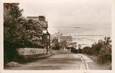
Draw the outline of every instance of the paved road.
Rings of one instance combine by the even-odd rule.
[[[97,64],[91,59],[87,56],[82,54],[57,54],[59,55],[54,55],[46,59],[38,60],[30,63],[24,64],[19,67],[12,67],[9,69],[18,70],[88,70],[92,69],[96,70],[94,69],[99,70],[107,69],[105,67]]]

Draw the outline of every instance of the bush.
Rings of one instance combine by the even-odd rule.
[[[97,62],[101,64],[106,64],[104,63],[110,62],[111,64],[112,58],[112,52],[110,51],[112,51],[111,47],[112,49],[111,44],[111,38],[109,37],[105,37],[104,40],[99,40],[98,43],[93,44],[91,48],[89,47],[84,47],[82,51],[84,51],[82,52],[89,55],[93,55],[97,56]]]
[[[98,55],[97,58],[97,62],[101,64],[104,64],[108,62],[111,62],[111,55],[110,55],[104,54],[106,55]]]

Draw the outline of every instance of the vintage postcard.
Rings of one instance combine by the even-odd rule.
[[[3,35],[1,41],[2,39],[2,44],[1,48],[4,48],[2,49],[1,66],[2,64],[1,72],[6,73],[10,73],[8,72],[15,73],[25,73],[23,72],[32,73],[47,73],[45,72],[52,73],[58,72],[61,73],[98,73],[113,73],[113,47],[113,41],[114,35],[112,31],[113,27],[113,20],[112,16],[114,16],[112,13],[112,0],[4,0],[6,1],[1,1],[1,8],[2,12],[0,20],[2,23],[1,29]]]

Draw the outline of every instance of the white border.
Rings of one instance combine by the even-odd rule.
[[[0,43],[1,54],[0,57],[0,73],[84,73],[83,71],[77,70],[4,70],[3,67],[3,3],[5,2],[9,3],[16,2],[25,1],[23,0],[3,0],[5,1],[1,0],[3,1],[0,0],[0,40],[1,38]],[[115,57],[115,51],[113,48],[112,50],[112,70],[89,70],[85,72],[86,73],[115,73],[115,65],[114,67],[115,63],[114,61],[115,61],[114,55]],[[115,42],[114,43],[115,39],[115,32],[114,34],[115,28],[114,30],[115,26],[114,24],[115,24],[114,18],[115,20],[115,0],[112,0],[112,49],[113,47],[114,49],[115,45],[113,45]]]

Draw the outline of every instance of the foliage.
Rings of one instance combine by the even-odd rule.
[[[82,53],[84,53],[92,55],[92,51],[91,47],[87,46],[83,48]]]
[[[42,43],[37,43],[39,42],[41,37],[39,36],[42,32],[39,24],[38,23],[38,22],[32,20],[28,20],[22,16],[22,11],[24,10],[20,9],[19,8],[18,3],[4,3],[4,52],[5,60],[6,62],[10,61],[14,59],[18,56],[16,49],[16,48],[31,47],[37,47]]]
[[[91,48],[89,47],[84,47],[82,51],[84,51],[82,52],[90,55],[94,55],[97,56],[97,62],[103,64],[101,63],[111,62],[112,60],[111,61],[112,57],[111,59],[112,55],[111,50],[112,49],[111,44],[111,38],[109,37],[105,37],[104,40],[99,40],[98,43],[94,43]]]
[[[61,49],[60,48],[60,47],[59,43],[58,38],[54,37],[56,38],[53,38],[52,43],[52,49],[57,50]]]
[[[16,25],[19,25],[20,22],[19,21],[20,18],[22,14],[21,15],[22,10],[19,10],[18,4],[16,3],[5,3],[4,6],[4,49],[5,57],[5,61],[8,61],[15,57],[17,54],[15,49],[17,49],[15,48],[19,46],[19,42],[17,42],[16,38],[17,40],[17,33],[18,35],[17,30],[18,26]]]

